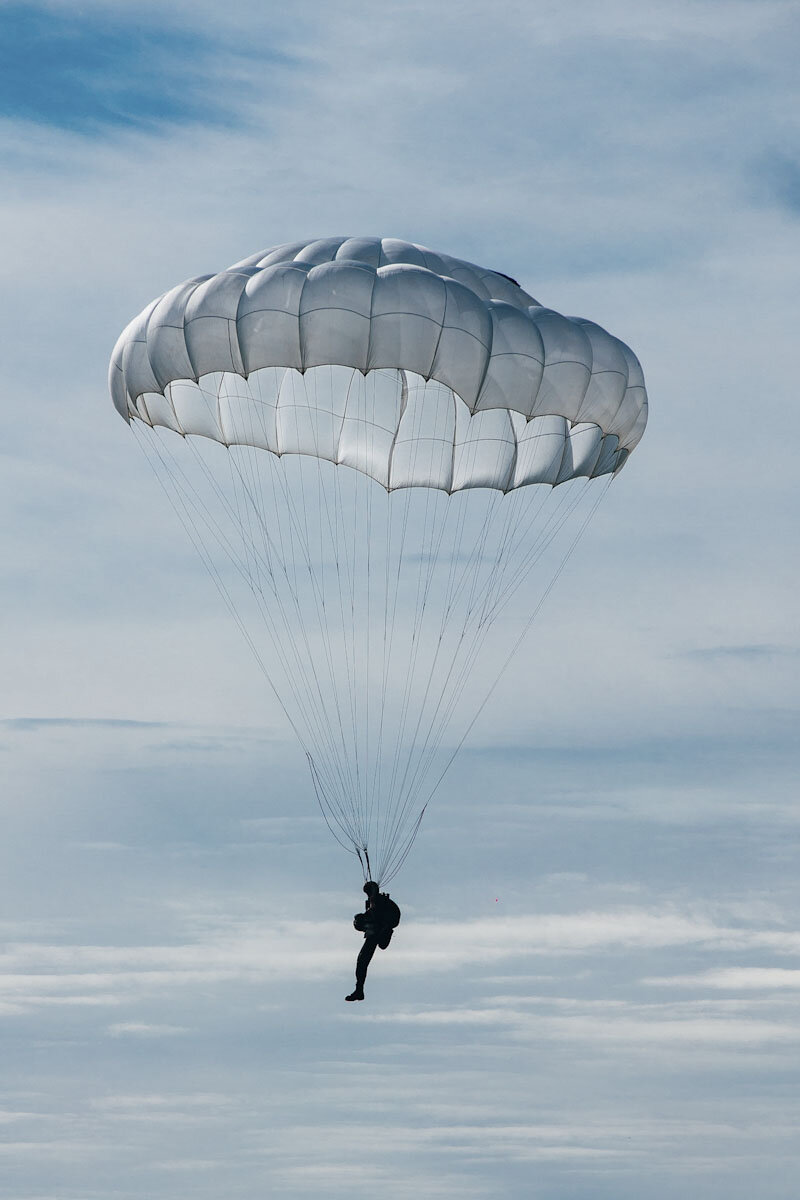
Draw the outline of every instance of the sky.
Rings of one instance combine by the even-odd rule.
[[[0,851],[0,1200],[148,1200],[355,1197],[503,1200],[795,1200],[798,1169],[800,898],[798,891],[798,622],[796,357],[800,268],[799,10],[792,0],[721,0],[408,3],[91,0],[75,4],[0,3],[0,144],[2,387],[0,619],[3,836]],[[319,817],[304,758],[106,393],[107,359],[121,329],[149,300],[186,277],[217,270],[273,243],[338,234],[397,236],[507,272],[547,306],[592,318],[631,344],[646,370],[651,423],[429,810],[413,852],[391,889],[404,914],[391,948],[373,962],[365,1004],[344,1005],[359,941],[351,926],[362,881]]]

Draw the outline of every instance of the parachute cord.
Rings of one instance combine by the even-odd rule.
[[[384,667],[382,691],[379,746],[381,757],[377,764],[378,819],[380,817],[385,785],[385,777],[389,765],[383,766],[384,728],[384,718],[391,674],[392,662],[396,644],[395,638],[398,603],[401,591],[402,568],[410,519],[410,513],[414,488],[406,487],[402,502],[399,543],[397,550],[396,570],[392,570],[392,604],[390,613],[387,599],[384,618]],[[387,493],[387,519],[390,523],[387,544],[390,557],[393,540],[396,545],[398,540],[394,532],[393,511],[394,507],[392,495]],[[391,810],[391,787],[388,787],[389,796],[384,806],[388,814]],[[390,742],[386,752],[387,760],[392,753]],[[387,589],[389,581],[389,572],[387,567]],[[388,615],[388,645],[386,619]],[[395,742],[395,755],[398,746]]]
[[[329,830],[337,843],[350,853],[358,855],[359,859],[361,858],[357,845],[349,846],[342,841],[331,823],[322,798],[324,794],[315,761],[309,751],[305,751],[310,770],[315,794],[323,818]]]
[[[304,749],[304,738],[271,681],[265,665],[251,637],[248,633],[230,597],[228,590],[202,545],[195,523],[188,517],[188,513],[182,513],[173,500],[148,452],[143,440],[137,436],[137,442],[171,505],[214,584],[255,658],[287,720]],[[169,473],[169,467],[159,453],[163,468]],[[179,490],[173,478],[173,485]]]
[[[280,661],[301,716],[319,744],[329,743],[330,769],[336,770],[336,759],[332,733],[328,728],[327,713],[318,675],[315,670],[302,617],[296,585],[292,584],[286,563],[278,561],[298,620],[306,654],[294,634],[278,584],[278,579],[267,558],[265,562],[271,588],[282,623],[285,639],[295,659],[295,669],[304,686],[304,700],[293,681],[291,669],[277,633],[272,613],[264,601],[261,570],[241,572],[253,596],[265,627],[272,641],[273,652]],[[228,447],[228,461],[230,468],[233,503],[229,502],[195,446],[191,445],[194,456],[207,481],[219,498],[244,543],[245,519],[238,496],[236,480],[240,481],[244,497],[245,513],[249,516],[251,509],[256,513],[266,546],[272,544],[266,533],[266,523],[263,512],[259,508],[254,490],[245,483],[241,469]],[[314,701],[312,682],[316,690],[319,702]],[[256,556],[257,564],[261,556]]]
[[[428,805],[428,801],[426,801],[404,846],[400,852],[399,857],[387,864],[381,877],[381,882],[387,884],[395,877],[403,865],[415,841]]]
[[[491,627],[525,576],[515,572],[511,586],[503,583],[507,565],[519,547],[518,543],[511,541],[505,563],[496,561],[490,573],[483,602],[474,604],[465,621],[448,674],[428,723],[429,729],[421,748],[417,751],[417,761],[407,789],[407,805],[432,764],[434,756],[452,720],[458,700],[472,667],[479,657]],[[538,534],[526,559],[526,576],[542,555],[580,503],[582,492],[567,508],[564,514],[564,499],[543,531]],[[473,638],[459,664],[459,655],[469,632]],[[489,592],[501,588],[501,594],[490,601]]]
[[[503,606],[498,604],[492,612],[480,616],[472,632],[474,639],[460,665],[454,660],[455,681],[451,688],[449,697],[445,703],[443,695],[434,717],[436,728],[432,728],[425,741],[429,744],[426,759],[420,756],[416,773],[412,781],[410,792],[416,788],[417,782],[421,782],[433,762],[433,755],[441,742],[452,720],[458,698],[473,666],[480,654],[490,629]],[[537,540],[538,549],[533,560],[538,559],[553,539],[577,505],[577,500],[554,526],[550,522],[552,532],[546,531]],[[520,640],[531,626],[566,562],[568,551],[530,617]],[[465,624],[462,642],[468,629]],[[490,691],[483,702],[488,702]],[[508,592],[503,602],[507,602]],[[498,675],[494,685],[500,680]]]
[[[372,844],[377,882],[389,882],[399,872],[417,837],[427,806],[495,691],[604,496],[610,479],[586,517],[578,480],[558,491],[551,516],[545,501],[554,488],[521,488],[507,499],[498,491],[452,496],[429,486],[407,486],[402,500],[368,470],[339,471],[341,425],[335,411],[332,449],[324,449],[316,422],[302,440],[304,409],[327,413],[325,398],[316,396],[317,384],[334,394],[343,384],[329,366],[330,381],[314,370],[295,381],[296,397],[278,375],[255,372],[251,397],[224,376],[199,388],[227,451],[230,478],[217,479],[192,438],[185,439],[222,507],[221,515],[201,479],[199,493],[175,460],[173,475],[155,438],[149,444],[166,477],[154,470],[306,753],[318,806],[336,843],[358,858],[366,879],[373,873],[367,847]],[[501,642],[517,639],[480,704],[481,689],[464,687],[468,669],[483,655],[486,687],[503,655],[489,650],[488,634],[570,515],[580,527],[533,611],[513,613]],[[348,453],[371,464],[378,427],[360,419],[363,404],[371,412],[380,397],[369,390],[380,373],[353,373],[346,382],[345,410],[353,419]],[[273,446],[274,408],[286,400],[283,422],[294,420],[300,449],[283,461]],[[240,579],[249,585],[266,639],[258,647],[237,613]],[[560,553],[556,546],[536,574],[533,601]],[[479,704],[454,750],[453,743],[474,704]],[[411,442],[421,433],[414,418]],[[375,487],[385,492],[385,511]]]
[[[408,839],[401,839],[401,831],[415,791],[432,765],[435,752],[449,726],[463,682],[479,654],[492,620],[487,624],[480,620],[476,630],[477,644],[471,648],[456,674],[456,682],[451,692],[451,698],[446,702],[435,733],[431,730],[419,755],[414,775],[406,790],[406,796],[394,820],[392,836],[387,840],[386,861],[391,864],[398,842],[401,848],[397,851],[404,859],[418,830],[418,824]],[[423,811],[435,793],[486,705],[553,588],[608,489],[608,483],[584,519],[553,576],[481,704],[473,716],[463,735],[428,794]],[[569,505],[567,514],[561,517],[553,531],[546,536],[548,545],[576,505],[577,501]],[[436,707],[434,720],[444,700],[444,693]],[[467,623],[461,635],[460,645],[466,635]],[[518,580],[512,590],[516,590],[522,580]],[[502,603],[508,602],[507,593]],[[541,538],[537,538],[537,544],[541,544]],[[534,557],[539,558],[542,549]]]
[[[497,496],[489,500],[482,525],[468,553],[459,584],[451,594],[453,580],[452,563],[461,557],[461,544],[464,527],[460,520],[456,520],[457,536],[450,552],[451,560],[446,601],[435,650],[431,657],[429,671],[405,768],[398,792],[398,806],[386,843],[386,860],[392,860],[410,809],[417,791],[417,780],[421,783],[441,741],[460,692],[459,681],[464,679],[469,665],[479,653],[485,635],[478,624],[476,631],[480,636],[477,645],[469,650],[462,665],[458,668],[458,660],[470,626],[474,621],[477,593],[479,598],[483,587],[490,588],[500,565],[498,555],[488,569],[488,580],[485,585],[478,582],[479,568],[483,562],[489,534],[498,514]],[[444,667],[444,682],[437,668],[449,616],[460,590],[467,590],[467,612],[463,617],[449,669]],[[423,723],[429,728],[421,746],[416,745]],[[515,509],[506,513],[505,524],[507,529]],[[446,717],[437,721],[442,707]],[[450,687],[454,672],[456,682]],[[429,715],[429,698],[433,710]],[[471,580],[469,587],[462,587]],[[435,678],[436,686],[432,693]]]
[[[355,851],[360,861],[365,883],[373,879],[372,870],[366,845],[361,847],[356,846]],[[376,881],[379,885],[382,881],[380,877]]]
[[[441,548],[448,522],[449,511],[445,509],[445,520],[437,520],[437,501],[433,499],[433,512],[430,522],[430,540],[426,545],[426,535],[433,489],[427,489],[426,506],[418,581],[418,599],[423,560],[427,563],[427,572],[425,576],[421,599],[416,611],[409,669],[400,725],[395,751],[390,796],[395,813],[392,823],[385,832],[382,844],[382,863],[390,856],[390,849],[395,839],[396,831],[405,821],[407,805],[401,802],[404,788],[414,754],[414,746],[437,663],[437,653],[427,663],[427,686],[425,686],[425,668],[424,657],[418,674],[419,656],[427,629],[426,608],[438,565]],[[416,704],[419,713],[407,752],[403,750],[403,743],[407,733],[409,721],[413,721],[410,700],[424,688],[421,706]]]
[[[298,592],[298,560],[295,550],[296,544],[303,550],[320,621],[323,647],[327,654],[331,686],[341,729],[341,720],[329,652],[329,643],[323,628],[317,582],[311,562],[306,504],[300,506],[304,516],[305,544],[302,537],[298,517],[277,465],[269,473],[276,521],[267,522],[265,504],[266,494],[261,475],[262,454],[253,452],[259,440],[254,437],[256,414],[261,425],[262,443],[267,444],[267,431],[259,409],[251,408],[249,437],[240,447],[243,459],[241,467],[229,453],[233,499],[236,506],[235,516],[229,503],[200,459],[207,480],[218,494],[242,538],[245,557],[253,552],[257,569],[260,557],[255,551],[251,515],[255,513],[264,545],[264,555],[273,591],[284,628],[284,635],[294,654],[299,675],[305,681],[312,718],[304,713],[307,724],[316,723],[318,741],[328,741],[328,773],[342,775],[348,758],[338,759],[326,701],[310,650]],[[304,661],[298,641],[293,632],[271,563],[276,547],[268,530],[276,530],[281,544],[277,562],[282,573],[296,614],[305,652]],[[284,667],[282,650],[269,613],[265,610],[260,585],[260,572],[258,568],[248,580],[265,624]],[[290,525],[297,535],[284,538],[282,514],[279,510],[275,479],[280,480]],[[316,704],[308,687],[307,667],[311,672],[318,699]],[[300,708],[298,692],[287,669],[287,681]],[[236,475],[244,497],[243,505],[239,500]],[[224,383],[224,376],[217,391],[220,399]],[[276,371],[274,393],[279,391]],[[249,473],[249,482],[245,481],[243,469]],[[347,794],[347,784],[343,782],[342,793]],[[258,389],[261,396],[261,382],[258,376]],[[249,538],[243,537],[247,526]],[[300,482],[304,489],[302,470]]]
[[[312,585],[312,592],[317,608],[318,618],[323,635],[322,644],[331,680],[331,687],[336,705],[343,751],[342,766],[337,772],[341,775],[349,766],[349,758],[345,745],[344,734],[335,691],[334,668],[330,656],[329,640],[326,636],[318,592],[319,584],[314,574],[306,526],[306,535],[304,539],[300,521],[285,481],[278,477],[294,537],[286,539],[292,551],[294,569],[292,573],[296,580],[297,570],[294,548],[298,546],[305,561]],[[289,585],[289,590],[294,606],[306,661],[310,670],[318,700],[318,719],[322,727],[330,723],[327,704],[320,675],[315,666],[315,660],[298,597],[297,588]],[[280,597],[276,597],[288,636],[294,642],[290,622],[286,616]],[[332,728],[325,739],[329,742],[329,752],[334,765],[337,755],[333,742],[334,738]],[[244,484],[245,490],[251,504],[258,511],[255,500]],[[302,464],[299,469],[301,488],[304,484]],[[290,574],[284,570],[288,583]],[[307,511],[304,503],[301,511]],[[348,790],[345,782],[343,790]]]
[[[605,496],[613,476],[612,476],[584,519],[550,583],[549,583],[504,662],[493,683],[445,765],[428,795],[425,806],[429,803],[500,682],[504,674],[528,633],[534,621],[563,571],[588,526]]]
[[[350,679],[350,733],[346,734],[335,678],[335,668],[332,656],[331,634],[324,594],[324,564],[320,566],[319,578],[314,568],[308,521],[309,508],[306,496],[306,483],[304,465],[301,461],[298,471],[301,491],[300,512],[302,516],[302,525],[296,504],[286,483],[282,481],[284,500],[296,533],[296,540],[303,553],[315,603],[323,653],[327,664],[331,694],[337,717],[341,747],[341,775],[348,774],[349,782],[343,782],[341,793],[342,806],[348,805],[356,842],[361,836],[361,823],[357,804],[359,767],[356,738],[356,718],[353,706],[354,684]],[[303,391],[309,406],[318,407],[316,391],[316,376],[313,377],[314,395],[310,396],[308,376],[303,376]],[[317,428],[313,427],[318,480],[321,479],[320,447]],[[326,517],[328,512],[327,492],[318,485],[316,510],[321,516],[320,489],[325,503]],[[299,408],[295,412],[296,427],[299,433]],[[338,473],[333,462],[334,480],[338,482]],[[352,737],[352,751],[349,744]]]
[[[425,488],[425,505],[419,554],[417,558],[416,581],[416,588],[411,629],[411,643],[406,664],[405,678],[388,792],[388,807],[392,808],[395,800],[398,776],[401,769],[402,748],[406,730],[420,645],[427,592],[423,574],[424,564],[427,558],[429,572],[431,568],[431,554],[433,539],[433,522],[430,515],[432,488]],[[431,528],[431,547],[427,545],[429,524]]]
[[[451,700],[445,701],[445,696],[472,618],[474,593],[479,590],[478,569],[483,560],[489,533],[493,525],[497,509],[494,496],[488,506],[481,529],[468,555],[463,573],[463,579],[472,578],[468,608],[450,667],[445,670],[443,684],[437,668],[443,644],[446,622],[457,595],[447,600],[435,650],[430,659],[430,664],[404,771],[397,792],[398,809],[387,839],[386,856],[390,859],[414,799],[416,778],[421,774],[424,779],[423,758],[428,747],[434,755],[446,729],[447,721],[440,725],[438,734],[433,734],[436,720],[443,703],[447,713],[451,708]],[[457,537],[451,552],[451,561],[460,557],[463,524],[459,524]],[[429,728],[420,748],[416,743],[424,722]],[[489,588],[499,564],[498,560],[489,574]],[[439,693],[430,694],[436,678]],[[428,700],[432,700],[433,712],[428,716]],[[451,695],[457,699],[458,693],[455,687]],[[452,579],[452,571],[448,583],[448,593]],[[462,678],[466,673],[465,668],[461,673]]]
[[[319,562],[323,562],[325,549],[322,517],[323,507],[329,535],[327,548],[333,552],[335,564],[336,593],[339,601],[339,618],[342,630],[342,647],[348,672],[348,690],[350,690],[349,673],[349,661],[344,644],[344,601],[343,597],[339,529],[341,513],[341,497],[338,485],[338,466],[334,465],[333,502],[329,496],[323,475],[322,461],[317,458],[317,486],[320,517],[320,547]],[[340,698],[336,685],[330,643],[332,639],[332,626],[331,615],[335,617],[335,605],[332,601],[329,607],[325,602],[325,577],[326,569],[323,564],[320,571],[320,590],[322,598],[322,610],[325,616],[324,628],[321,620],[320,626],[325,652],[330,664],[331,691],[336,712],[343,755],[343,771],[348,770],[349,782],[342,787],[343,804],[353,792],[353,773],[349,763],[349,753],[346,748],[345,725],[343,713],[343,702]],[[361,831],[356,806],[351,803],[350,807],[354,828]]]
[[[277,689],[262,657],[234,602],[232,597],[208,551],[205,546],[179,481],[178,473],[172,470],[167,456],[162,452],[154,436],[150,439],[152,450],[174,490],[174,497],[161,475],[138,428],[134,425],[136,440],[175,513],[185,530],[199,557],[249,648],[262,674],[304,751],[308,754],[307,740]],[[248,583],[257,599],[259,590],[255,581],[242,567],[224,533],[216,527],[210,515],[206,512],[209,529],[227,555]],[[295,688],[291,687],[292,677],[289,665],[283,660],[283,666],[301,716],[313,735],[313,725]],[[274,630],[271,634],[273,649],[281,659],[280,646]],[[343,833],[352,840],[356,834],[338,823]],[[202,500],[192,488],[197,502],[204,508]],[[317,779],[321,786],[321,777],[317,769]],[[259,602],[263,617],[267,615]],[[276,595],[280,608],[280,597]],[[150,434],[153,428],[147,427]]]
[[[577,493],[567,485],[559,496],[559,502],[543,529],[536,532],[531,549],[523,553],[524,570],[519,570],[515,560],[526,532],[532,529],[530,514],[520,524],[522,536],[510,536],[522,506],[522,495],[510,497],[511,507],[502,512],[501,506],[490,503],[480,529],[471,546],[457,588],[452,592],[454,560],[460,559],[461,522],[456,518],[458,533],[451,557],[445,604],[445,613],[427,670],[428,682],[420,682],[424,689],[423,710],[416,723],[415,742],[421,728],[429,726],[421,746],[411,746],[397,793],[391,806],[393,815],[382,842],[381,874],[384,878],[386,868],[396,867],[417,831],[403,832],[417,793],[421,789],[452,719],[469,670],[479,655],[495,618],[571,514],[586,491]],[[456,645],[442,683],[438,678],[432,695],[430,690],[448,618],[459,590],[461,594],[458,606],[467,605],[456,626]],[[502,529],[498,550],[484,561],[489,531],[497,523]],[[536,498],[532,511],[537,514],[543,503]],[[467,634],[472,629],[475,645],[467,645]],[[474,574],[480,563],[483,582]],[[433,796],[439,780],[427,797]],[[505,581],[510,573],[511,586]]]
[[[314,659],[300,608],[297,611],[308,666],[313,675],[319,703],[319,722],[330,727],[324,739],[327,743],[332,769],[339,778],[341,795],[345,797],[350,793],[351,787],[345,776],[350,773],[350,762],[345,742],[345,736],[334,678],[334,666],[331,659],[330,642],[324,618],[324,603],[320,602],[319,590],[320,582],[314,579],[307,533],[303,544],[303,534],[286,480],[278,473],[285,511],[288,512],[290,531],[294,529],[294,536],[288,537],[294,562],[294,545],[298,545],[305,560],[312,584],[312,593],[315,603],[322,637],[323,659],[327,666],[333,703],[338,725],[341,757],[335,746],[334,725],[330,718],[328,701],[322,687],[324,676],[316,670]],[[354,841],[358,840],[358,821],[355,812],[351,810],[352,836]],[[277,509],[277,493],[273,497],[276,505],[276,524],[282,525]],[[298,465],[302,485],[303,463]],[[292,631],[286,621],[290,637]]]
[[[418,757],[417,767],[412,778],[412,785],[416,784],[417,777],[425,774],[436,750],[440,744],[452,719],[459,697],[473,666],[479,657],[491,627],[514,591],[523,581],[524,577],[516,573],[512,585],[503,586],[504,574],[509,560],[502,565],[498,564],[490,574],[483,601],[478,597],[465,620],[448,675],[429,723],[429,729]],[[561,500],[555,514],[550,519],[545,529],[538,533],[526,563],[526,575],[545,552],[564,524],[578,506],[581,494],[563,513],[566,497]],[[499,587],[503,588],[502,595],[489,604],[489,593]],[[464,645],[466,650],[459,663],[459,656]],[[519,547],[512,545],[509,556]]]

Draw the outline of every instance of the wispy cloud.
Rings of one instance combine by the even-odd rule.
[[[442,1027],[473,1026],[490,1026],[504,1028],[518,1037],[540,1041],[544,1039],[590,1043],[598,1047],[610,1044],[638,1050],[645,1044],[653,1054],[674,1047],[757,1046],[800,1042],[800,1025],[794,1020],[778,1021],[731,1015],[719,1011],[701,1015],[681,1014],[669,1015],[660,1010],[651,1011],[627,1005],[623,1013],[606,1011],[601,1014],[589,1014],[578,1011],[553,1017],[545,1012],[516,1012],[507,1009],[443,1010],[379,1013],[367,1013],[365,1019],[380,1024],[402,1022],[414,1025]]]
[[[0,7],[0,101],[5,117],[87,134],[97,134],[121,128],[155,130],[169,124],[229,123],[240,119],[250,88],[243,66],[252,49],[245,43],[224,39],[222,33],[193,22],[170,19],[163,9],[152,9],[145,21],[128,6],[97,6],[76,10],[48,4],[12,3]],[[288,60],[275,49],[259,47],[259,61],[268,61],[273,71]]]
[[[678,975],[646,978],[642,981],[649,986],[688,988],[699,990],[709,989],[731,991],[775,991],[800,989],[800,969],[776,967],[759,967],[744,966],[712,970],[690,975]]]
[[[170,726],[167,722],[114,718],[80,717],[19,717],[0,719],[0,727],[20,732],[33,732],[58,728],[75,729],[107,728],[112,729],[143,729],[164,728]]]
[[[0,999],[11,1013],[54,1004],[134,1006],[152,997],[177,998],[189,988],[272,988],[289,982],[331,979],[349,975],[359,943],[350,929],[335,921],[275,920],[260,923],[245,919],[206,922],[199,914],[173,943],[144,945],[19,944],[9,946],[0,957]],[[531,961],[579,957],[595,964],[600,954],[692,948],[717,954],[759,951],[780,955],[800,952],[800,932],[759,927],[742,928],[671,910],[631,908],[601,912],[584,911],[573,914],[533,914],[484,920],[414,923],[405,937],[402,927],[385,957],[380,955],[380,974],[397,978],[454,974],[469,968],[504,962],[516,964],[525,980]],[[475,1013],[460,1007],[439,1018],[423,1011],[412,1019],[430,1023],[441,1019],[455,1024],[508,1022],[508,1009],[481,1006]],[[746,973],[723,972],[709,975],[708,980],[754,979]],[[795,979],[795,973],[776,971],[774,980]]]
[[[184,1027],[164,1024],[152,1024],[143,1022],[129,1021],[114,1023],[108,1026],[108,1033],[113,1036],[127,1036],[153,1038],[168,1037],[189,1033],[188,1029]]]
[[[757,660],[775,658],[790,658],[800,656],[800,647],[787,645],[757,643],[747,644],[710,646],[698,648],[685,652],[684,657],[697,659],[718,660]]]

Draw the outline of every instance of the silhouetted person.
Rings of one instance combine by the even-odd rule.
[[[391,940],[394,929],[399,922],[401,914],[398,905],[385,893],[380,893],[378,884],[370,880],[364,886],[363,890],[367,897],[364,912],[357,913],[354,918],[354,927],[359,931],[364,933],[364,943],[358,956],[356,967],[356,989],[346,997],[346,1001],[358,1001],[364,999],[364,985],[369,964],[377,947],[386,950]]]

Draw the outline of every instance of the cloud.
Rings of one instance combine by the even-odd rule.
[[[800,647],[784,645],[752,643],[754,644],[725,645],[702,647],[686,651],[684,657],[691,658],[713,660],[733,660],[740,659],[744,661],[753,660],[792,657],[800,656]]]
[[[197,1091],[193,1092],[151,1093],[112,1093],[103,1096],[102,1100],[94,1100],[93,1107],[112,1112],[121,1119],[148,1120],[158,1113],[167,1112],[171,1118],[186,1109],[212,1109],[216,1111],[233,1103],[233,1098],[223,1093]]]
[[[299,981],[332,980],[349,972],[360,942],[342,922],[288,919],[256,922],[246,918],[220,920],[188,912],[183,919],[183,939],[169,944],[135,945],[15,944],[0,955],[0,1001],[15,1013],[48,1006],[135,1006],[154,998],[179,1000],[202,986],[203,991],[258,987],[269,1000],[270,989]],[[759,928],[736,928],[674,910],[628,908],[598,912],[584,911],[572,914],[541,913],[453,922],[416,922],[398,931],[389,953],[379,956],[381,975],[402,979],[452,974],[497,963],[515,963],[524,978],[531,959],[576,957],[594,963],[599,955],[693,947],[708,952],[770,951],[776,955],[800,951],[800,932]],[[507,1010],[490,1006],[474,1011],[459,1007],[437,1017],[423,1011],[412,1018],[429,1023],[508,1023]],[[145,1032],[135,1023],[116,1022],[115,1031]]]
[[[711,989],[733,991],[775,991],[800,989],[800,969],[773,967],[753,967],[743,966],[712,970],[690,975],[678,975],[646,978],[642,982],[650,986],[688,988],[700,990]]]
[[[197,24],[171,19],[162,10],[151,12],[145,21],[129,6],[88,7],[79,12],[49,4],[13,3],[0,6],[0,100],[7,120],[11,119],[87,134],[109,133],[121,128],[155,131],[165,125],[229,123],[241,118],[241,107],[250,87],[241,67],[251,51],[246,44],[228,41]],[[261,50],[260,61],[269,61],[273,73],[286,59],[276,52]]]
[[[612,1043],[632,1047],[649,1046],[652,1052],[669,1046],[758,1045],[800,1041],[800,1027],[790,1022],[782,1023],[751,1019],[731,1019],[719,1015],[689,1019],[667,1020],[643,1017],[616,1017],[605,1014],[600,1018],[587,1017],[577,1014],[554,1018],[536,1014],[515,1015],[504,1010],[464,1013],[465,1024],[502,1024],[514,1029],[517,1035],[573,1041],[585,1041],[597,1045]],[[432,1011],[406,1014],[405,1019],[412,1023],[439,1025],[460,1024],[458,1013]],[[403,1020],[403,1014],[367,1014],[367,1019],[374,1021]]]
[[[112,729],[146,729],[167,727],[168,723],[157,721],[148,721],[119,718],[75,717],[18,717],[0,719],[0,726],[20,732],[33,732],[58,728],[77,729],[105,728]]]
[[[143,1022],[128,1021],[115,1023],[108,1026],[108,1032],[111,1036],[158,1037],[168,1037],[187,1033],[190,1031],[184,1027],[164,1024],[150,1024]]]

